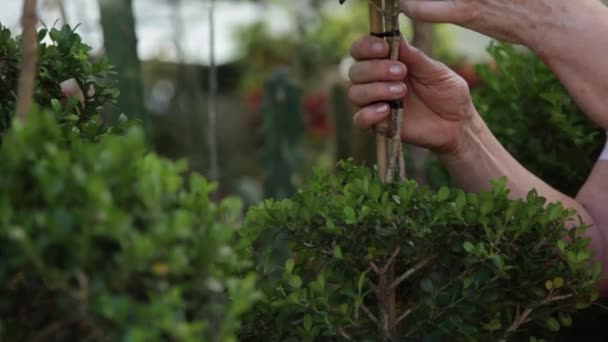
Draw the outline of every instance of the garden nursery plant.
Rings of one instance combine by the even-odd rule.
[[[532,190],[525,200],[510,200],[505,178],[493,182],[492,190],[479,194],[467,194],[461,190],[445,187],[434,191],[404,178],[405,173],[397,134],[389,134],[390,141],[378,139],[378,169],[372,170],[342,162],[334,175],[321,171],[292,198],[280,201],[268,200],[249,211],[245,231],[246,238],[252,241],[263,297],[249,316],[241,336],[243,340],[304,340],[333,339],[359,341],[433,341],[456,340],[480,341],[531,340],[541,339],[572,323],[570,312],[589,306],[597,297],[596,282],[600,272],[599,264],[590,266],[591,252],[587,249],[588,239],[583,237],[586,225],[560,203],[549,203]],[[370,1],[372,34],[385,37],[393,44],[396,18],[392,1]],[[394,104],[388,131],[394,133],[400,125],[400,104]],[[401,182],[393,182],[398,174]]]
[[[122,116],[114,127],[103,124],[99,116],[100,108],[116,97],[116,90],[103,84],[112,73],[105,61],[90,63],[87,54],[88,48],[68,26],[61,29],[42,30],[37,34],[40,41],[47,33],[54,42],[50,45],[40,44],[36,75],[35,100],[43,109],[33,108],[22,121],[12,118],[18,100],[15,91],[21,56],[17,47],[21,38],[12,38],[8,29],[0,28],[0,59],[3,78],[1,108],[3,131],[0,153],[0,271],[0,341],[233,341],[239,328],[239,318],[256,299],[255,276],[249,271],[250,263],[243,244],[236,240],[241,212],[240,201],[233,198],[216,204],[208,196],[215,186],[196,174],[185,175],[186,163],[165,160],[147,151],[142,130]],[[61,98],[59,83],[73,77],[85,89],[94,89],[81,104],[77,98],[67,101]]]

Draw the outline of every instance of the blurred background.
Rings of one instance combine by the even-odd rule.
[[[109,110],[114,117],[121,112],[141,119],[148,129],[151,149],[171,159],[187,159],[192,169],[220,182],[221,194],[238,194],[250,205],[265,197],[283,197],[291,194],[315,167],[332,168],[337,160],[349,158],[368,165],[375,161],[373,139],[352,129],[351,118],[356,111],[347,101],[349,54],[350,43],[369,32],[367,1],[351,0],[340,6],[337,0],[66,0],[39,0],[39,12],[42,25],[53,28],[68,24],[78,32],[92,49],[93,58],[107,56],[118,72],[121,97],[117,107]],[[473,64],[490,62],[485,50],[489,38],[454,26],[413,23],[402,17],[402,30],[409,40],[462,75],[473,88],[479,83]],[[0,23],[18,33],[22,1],[3,1]],[[415,177],[424,182],[427,175],[416,175],[416,165],[424,162],[428,155],[423,151],[413,150],[409,161]]]

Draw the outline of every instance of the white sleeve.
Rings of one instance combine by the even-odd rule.
[[[601,160],[608,161],[608,139],[606,143],[606,144],[599,158],[599,160]],[[608,130],[607,132],[607,137],[608,135]]]

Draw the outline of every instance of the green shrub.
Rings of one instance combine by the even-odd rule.
[[[34,101],[43,107],[52,107],[60,123],[69,123],[70,128],[77,130],[87,136],[95,139],[110,130],[99,117],[103,106],[115,102],[118,96],[118,91],[112,87],[114,83],[111,78],[114,74],[111,67],[106,59],[102,58],[97,61],[92,61],[88,55],[91,48],[82,42],[80,36],[67,25],[60,29],[41,29],[38,34],[39,41],[38,60]],[[0,133],[5,131],[10,125],[15,110],[17,86],[21,60],[20,37],[12,37],[11,32],[0,24],[0,95]],[[82,105],[77,98],[73,98],[63,106],[61,102],[62,98],[60,83],[73,78],[84,91],[85,101]],[[50,40],[50,44],[43,42],[46,38]]]
[[[476,106],[493,132],[510,153],[528,169],[551,185],[569,195],[575,195],[586,179],[602,147],[604,135],[601,130],[588,120],[557,78],[541,60],[533,54],[516,50],[513,46],[506,44],[492,43],[487,50],[496,61],[498,72],[493,71],[487,66],[481,66],[478,70],[485,85],[473,92]]]
[[[246,273],[249,262],[242,246],[234,239],[240,211],[239,201],[230,199],[216,205],[208,197],[214,186],[195,174],[183,179],[186,164],[171,162],[146,153],[142,131],[136,127],[123,136],[103,136],[95,144],[74,134],[66,138],[50,113],[31,113],[25,125],[17,123],[5,136],[0,152],[0,260],[0,341],[38,340],[45,341],[155,341],[168,340],[191,341],[232,341],[239,326],[239,316],[248,309],[256,296],[254,276]]]
[[[476,195],[445,187],[435,192],[409,181],[398,185],[383,185],[373,171],[344,163],[335,177],[320,171],[311,183],[292,198],[278,202],[269,200],[249,212],[245,233],[254,243],[264,297],[249,316],[242,340],[309,340],[322,337],[366,341],[382,339],[382,307],[396,307],[395,317],[404,316],[396,325],[396,334],[404,340],[421,341],[464,340],[493,341],[529,334],[531,328],[554,331],[570,323],[569,313],[589,305],[597,296],[595,285],[600,270],[599,265],[589,266],[591,252],[586,249],[588,240],[581,237],[586,225],[568,231],[564,222],[573,219],[574,212],[557,203],[545,205],[545,199],[530,191],[526,201],[509,199],[504,180],[495,182],[492,191]],[[393,287],[389,286],[402,276],[406,280]],[[390,302],[391,288],[395,289],[396,301]]]

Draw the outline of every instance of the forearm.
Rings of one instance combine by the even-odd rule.
[[[489,190],[491,186],[490,180],[506,176],[511,197],[525,199],[529,191],[534,189],[549,202],[560,202],[567,208],[575,209],[585,223],[592,226],[586,233],[591,239],[590,248],[595,252],[595,260],[606,260],[605,250],[604,246],[606,239],[597,228],[590,212],[580,203],[556,190],[528,171],[507,152],[493,135],[480,117],[476,115],[472,123],[465,133],[459,150],[453,153],[439,156],[450,174],[455,184],[467,191],[478,192]],[[608,283],[608,278],[601,280],[601,288],[605,288]],[[574,227],[578,224],[578,220],[573,220],[568,224]],[[608,263],[605,263],[603,271],[608,275]]]
[[[532,25],[531,31],[523,34],[522,41],[532,49],[555,73],[581,108],[588,114],[589,118],[602,127],[608,130],[608,113],[605,109],[608,102],[608,66],[605,62],[608,55],[608,8],[597,0],[587,0],[569,1],[555,1],[544,15],[545,21],[540,15],[538,25]]]
[[[608,161],[598,161],[594,167],[588,179],[577,195],[577,201],[581,203],[593,218],[597,229],[605,232],[608,231]]]
[[[604,160],[597,162],[586,182],[577,195],[577,199],[593,217],[595,224],[593,228],[597,233],[597,235],[605,239],[608,237],[608,161]],[[608,260],[605,256],[603,260],[604,264],[608,264]],[[607,271],[605,266],[604,271]]]

